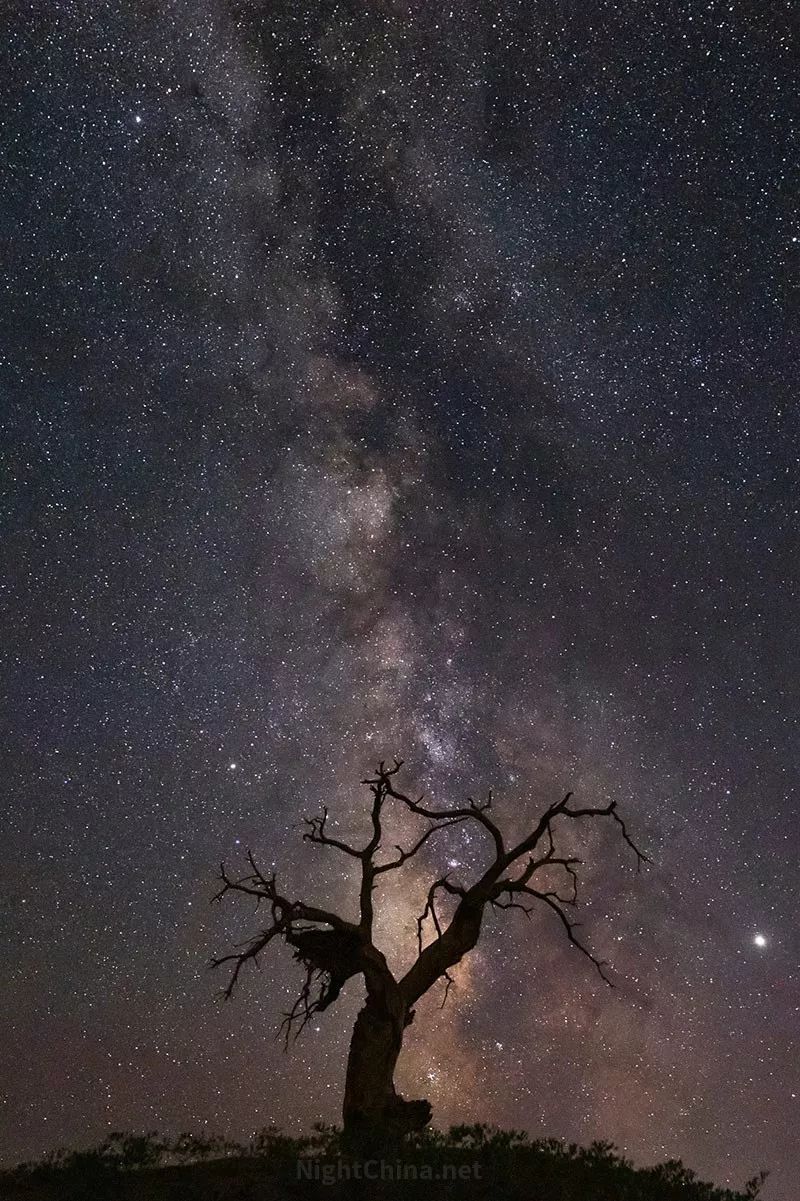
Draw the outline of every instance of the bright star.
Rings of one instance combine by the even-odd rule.
[[[754,937],[753,941],[756,946],[760,948],[766,947],[767,941],[766,937],[762,934],[758,933]]]

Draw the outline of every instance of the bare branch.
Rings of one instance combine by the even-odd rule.
[[[330,911],[298,901],[291,901],[277,891],[275,874],[266,877],[257,865],[252,852],[248,850],[247,855],[252,873],[237,879],[230,878],[223,863],[220,867],[222,886],[213,899],[219,902],[229,892],[240,893],[255,898],[257,906],[262,902],[269,902],[273,923],[242,945],[244,949],[212,960],[210,965],[214,968],[233,962],[234,966],[228,985],[222,992],[227,1000],[232,995],[244,965],[251,961],[257,964],[259,954],[275,936],[282,935],[288,940],[302,932],[296,923],[312,923],[312,928],[318,925],[327,926],[349,939],[357,934],[357,927]]]
[[[380,780],[370,786],[373,793],[373,803],[371,811],[371,820],[373,831],[372,835],[364,851],[364,855],[371,858],[379,847],[382,833],[381,824],[381,813],[386,794],[386,788]]]
[[[394,848],[399,852],[398,858],[376,866],[373,873],[377,875],[401,867],[406,861],[414,856],[427,841],[429,837],[440,830],[457,824],[464,820],[462,817],[455,817],[446,821],[442,821],[430,826],[410,849],[405,850],[398,845]]]
[[[529,917],[534,910],[534,906],[527,906],[520,902],[511,900],[502,901],[497,897],[490,902],[493,908],[505,910],[519,910],[523,912],[526,917]]]
[[[233,963],[234,967],[227,985],[222,993],[225,999],[230,999],[236,986],[239,975],[246,962],[251,961],[258,965],[258,956],[273,938],[277,935],[285,932],[287,925],[286,921],[278,920],[270,927],[266,929],[260,934],[247,942],[243,951],[233,953],[220,957],[211,959],[211,967],[216,968],[228,963]]]
[[[466,894],[466,889],[450,881],[448,873],[433,882],[429,889],[425,906],[420,916],[417,920],[417,933],[418,947],[421,954],[423,949],[424,933],[424,927],[427,917],[431,918],[438,937],[442,936],[442,929],[435,906],[436,893],[441,890],[463,898]]]
[[[564,811],[573,793],[568,792],[562,800],[551,805],[542,815],[533,831],[506,855],[507,865],[536,849],[543,837],[547,836],[549,845],[548,855],[552,852],[553,842],[551,823],[558,814]]]
[[[303,821],[309,828],[303,835],[303,840],[319,844],[333,847],[355,858],[361,858],[364,852],[353,847],[344,841],[330,835],[326,831],[326,825],[329,814],[327,806],[323,806],[321,815],[317,817],[303,817]]]
[[[588,817],[611,817],[621,829],[623,840],[633,850],[636,858],[638,872],[642,864],[652,862],[636,845],[631,838],[624,822],[617,812],[617,801],[612,801],[607,806],[576,809],[570,808],[568,803],[573,794],[570,792],[559,802],[549,807],[541,817],[533,832],[507,854],[508,864],[535,849],[543,837],[547,836],[549,843],[549,849],[542,862],[552,858],[553,846],[552,824],[555,818],[563,816],[573,819]]]
[[[417,929],[418,947],[421,954],[423,949],[424,927],[426,919],[431,918],[438,938],[442,937],[442,929],[435,905],[435,895],[440,889],[449,893],[463,898],[465,891],[461,886],[452,883],[447,874],[433,883],[429,890],[424,910],[417,920]],[[445,981],[445,989],[440,1009],[445,1007],[451,988],[454,984],[454,979],[446,967],[442,973],[442,977]]]
[[[607,965],[607,961],[597,959],[577,937],[574,932],[580,923],[572,922],[562,908],[554,894],[548,893],[541,893],[531,889],[531,894],[541,900],[556,913],[564,928],[569,942],[588,958],[595,967],[600,976],[609,987],[614,987],[613,983],[603,970]]]
[[[394,787],[393,778],[402,767],[403,761],[395,759],[392,769],[387,769],[384,762],[379,763],[375,777],[364,781],[373,788],[382,787],[386,795],[401,802],[412,812],[434,821],[461,820],[472,819],[480,823],[490,834],[494,842],[497,858],[502,857],[505,853],[504,843],[499,829],[487,812],[491,808],[493,799],[490,792],[485,802],[478,803],[469,798],[467,807],[440,810],[421,805],[424,796],[415,801]]]
[[[283,1014],[283,1018],[276,1037],[284,1036],[284,1050],[288,1050],[290,1041],[297,1041],[305,1028],[316,1014],[325,1010],[333,999],[330,995],[333,985],[325,979],[325,974],[310,963],[306,967],[306,976],[299,995],[291,1009]],[[315,981],[319,983],[319,991],[316,997],[311,997],[312,987]]]
[[[614,987],[613,983],[604,971],[608,961],[597,959],[574,933],[580,924],[571,920],[560,906],[572,902],[560,897],[557,893],[551,891],[543,892],[526,886],[518,887],[511,886],[501,890],[509,894],[509,900],[503,901],[499,897],[492,898],[491,903],[493,907],[506,910],[519,908],[528,919],[535,909],[534,905],[527,905],[513,898],[520,894],[532,897],[544,903],[556,913],[564,928],[569,942],[591,961],[601,977],[610,987]]]
[[[594,957],[575,934],[577,926],[566,914],[563,907],[577,903],[579,857],[557,854],[554,827],[557,818],[610,817],[620,826],[624,841],[634,850],[638,868],[649,859],[636,846],[616,811],[616,802],[607,806],[575,809],[569,806],[571,792],[547,808],[529,834],[509,850],[503,850],[503,840],[493,821],[488,819],[498,836],[495,842],[497,853],[494,861],[471,887],[461,891],[461,899],[448,925],[444,929],[436,911],[436,894],[442,883],[437,881],[432,887],[418,926],[419,957],[399,983],[409,1004],[414,1004],[433,983],[472,949],[480,934],[481,915],[487,903],[499,908],[518,908],[529,916],[533,906],[525,903],[525,896],[544,903],[558,915],[570,941],[592,962],[604,980],[611,984],[603,969],[605,965]],[[571,884],[571,895],[563,895],[556,889],[535,888],[531,883],[537,872],[551,868],[563,870]],[[386,784],[389,795],[396,796],[411,810],[434,819],[442,817],[445,811],[432,810],[400,793],[389,778]],[[433,921],[437,937],[422,948],[422,930],[428,917]],[[507,874],[519,861],[527,858],[526,864],[515,876]],[[472,802],[470,810],[446,810],[450,817],[464,813],[476,814]],[[535,854],[544,842],[543,850]]]
[[[568,809],[564,810],[565,815],[574,818],[589,816],[610,816],[620,828],[624,842],[632,849],[636,857],[637,872],[641,870],[642,863],[652,863],[650,858],[638,848],[629,835],[624,821],[619,815],[616,801],[612,801],[609,805],[602,808],[587,808],[579,810]]]
[[[373,894],[376,871],[374,864],[374,855],[380,847],[382,834],[381,814],[386,795],[386,786],[381,777],[371,781],[363,781],[368,784],[373,795],[371,814],[372,834],[361,855],[362,864],[361,883],[359,893],[360,925],[365,936],[371,939],[374,915]]]
[[[571,898],[559,898],[564,903],[576,904],[578,894],[578,876],[574,865],[581,865],[583,861],[577,857],[555,857],[551,835],[551,846],[546,855],[538,859],[531,858],[523,872],[517,877],[509,881],[502,881],[505,890],[506,885],[511,890],[527,884],[538,870],[556,867],[560,867],[570,876],[573,893]]]

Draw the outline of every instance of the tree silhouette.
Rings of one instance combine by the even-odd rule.
[[[222,886],[215,899],[220,900],[229,892],[243,894],[269,906],[270,922],[231,953],[212,960],[212,966],[233,965],[224,996],[231,997],[244,965],[255,960],[276,937],[283,938],[305,969],[305,979],[297,999],[281,1024],[287,1047],[291,1036],[297,1037],[311,1018],[333,1004],[348,978],[363,975],[367,1000],[356,1019],[349,1051],[343,1107],[344,1132],[354,1137],[395,1137],[424,1128],[432,1118],[428,1100],[403,1100],[394,1088],[394,1072],[406,1028],[413,1022],[417,1002],[441,979],[445,984],[445,1000],[453,980],[449,971],[477,944],[486,907],[520,910],[527,916],[540,905],[553,913],[569,942],[585,956],[609,985],[605,962],[597,959],[576,934],[577,925],[567,910],[577,902],[579,858],[558,853],[554,830],[559,819],[609,818],[636,857],[637,870],[648,859],[634,844],[614,802],[602,807],[571,808],[572,792],[545,810],[527,836],[510,847],[490,814],[492,797],[481,803],[469,799],[466,808],[434,809],[400,791],[395,782],[403,761],[396,759],[390,768],[382,761],[373,776],[362,782],[371,789],[371,835],[363,848],[353,846],[329,832],[327,807],[316,817],[304,818],[306,841],[335,849],[359,864],[359,921],[350,921],[327,909],[280,894],[274,874],[264,875],[248,851],[249,874],[234,880],[221,865]],[[408,971],[397,979],[373,939],[375,884],[384,874],[404,867],[438,831],[467,821],[479,824],[493,847],[493,859],[474,883],[465,887],[444,874],[431,883],[423,911],[417,921],[418,955]],[[397,846],[391,859],[375,862],[381,847],[383,810],[390,800],[428,822],[425,831],[407,850]],[[449,918],[445,920],[438,909],[443,894],[451,898]],[[569,893],[551,885],[556,873],[563,875]],[[426,942],[426,929],[432,929],[432,938]]]

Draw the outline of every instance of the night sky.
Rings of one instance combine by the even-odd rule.
[[[210,905],[220,858],[236,869],[251,846],[289,892],[355,912],[350,860],[301,842],[300,816],[328,804],[342,831],[359,838],[370,794],[358,782],[378,758],[405,757],[405,784],[445,805],[494,789],[498,819],[518,832],[569,788],[584,805],[616,800],[653,866],[640,873],[613,831],[584,830],[584,939],[614,966],[609,990],[548,915],[491,914],[478,949],[461,966],[444,1012],[437,992],[422,1003],[399,1068],[401,1090],[432,1099],[435,1123],[482,1120],[579,1141],[610,1138],[641,1164],[676,1156],[723,1185],[772,1168],[767,1198],[789,1199],[795,1180],[800,1104],[797,772],[800,437],[787,299],[799,242],[791,205],[790,4],[729,2],[436,3],[177,0],[164,4],[3,4],[2,607],[3,781],[0,1150],[6,1162],[102,1138],[110,1129],[209,1130],[242,1138],[272,1121],[295,1133],[338,1116],[358,981],[285,1056],[274,1033],[303,976],[279,946],[224,1005],[208,960],[258,927],[247,904]],[[439,835],[387,890],[378,930],[393,964],[409,964],[427,883],[447,865],[468,883],[488,853],[481,834],[458,827]]]

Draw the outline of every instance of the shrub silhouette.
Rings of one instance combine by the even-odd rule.
[[[430,1175],[388,1182],[347,1179],[352,1166],[364,1162],[349,1154],[340,1129],[319,1125],[306,1137],[292,1137],[272,1125],[257,1133],[246,1145],[224,1139],[184,1134],[171,1141],[152,1134],[137,1135],[113,1133],[97,1147],[86,1151],[58,1151],[40,1161],[0,1174],[0,1196],[9,1201],[179,1201],[219,1201],[222,1197],[245,1201],[282,1201],[300,1196],[341,1201],[354,1195],[410,1201],[430,1197],[433,1179],[437,1196],[483,1201],[499,1195],[511,1201],[756,1201],[767,1174],[762,1172],[750,1179],[741,1191],[720,1188],[702,1180],[679,1160],[639,1169],[609,1142],[594,1142],[587,1148],[553,1139],[532,1140],[524,1131],[498,1129],[481,1123],[451,1127],[447,1133],[430,1128],[411,1136],[402,1149],[402,1170],[412,1173],[424,1170]],[[335,1165],[338,1177],[334,1184],[323,1184],[320,1173],[298,1180],[298,1164]],[[450,1178],[444,1169],[478,1164],[480,1172],[467,1180]]]

